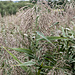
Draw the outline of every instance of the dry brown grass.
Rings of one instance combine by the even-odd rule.
[[[72,20],[74,23],[75,19],[73,18],[75,14],[75,6],[74,8],[71,6],[68,7],[70,8],[66,8],[66,12],[65,13],[63,9],[58,10],[60,9],[52,9],[47,5],[42,4],[38,4],[32,8],[25,10],[27,11],[20,12],[15,16],[16,15],[8,16],[7,16],[1,19],[0,22],[0,32],[1,32],[0,34],[2,35],[0,39],[1,40],[0,42],[2,42],[3,37],[4,39],[3,34],[6,36],[5,38],[7,42],[6,46],[7,44],[9,47],[20,46],[18,45],[20,44],[15,42],[19,42],[17,41],[22,42],[20,41],[21,40],[23,40],[22,36],[20,32],[22,32],[22,34],[24,34],[28,32],[29,29],[31,33],[32,31],[33,33],[33,29],[37,26],[35,24],[37,16],[39,16],[38,22],[38,26],[37,29],[38,29],[42,32],[47,36],[47,35],[51,35],[51,31],[52,33],[54,29],[54,31],[57,30],[62,26],[64,27],[68,27],[72,26],[71,23]],[[51,28],[49,27],[55,23],[58,22],[60,23],[58,24],[55,26],[54,26]],[[1,29],[4,28],[4,30]],[[50,12],[47,11],[49,10]],[[18,39],[19,39],[21,39],[19,40]]]
[[[42,4],[38,4],[32,8],[28,9],[25,11],[17,13],[17,15],[7,16],[2,18],[0,15],[0,44],[6,47],[19,47],[23,48],[28,47],[28,41],[25,35],[23,34],[32,34],[35,28],[36,28],[38,32],[39,31],[41,32],[46,36],[59,36],[61,33],[61,26],[65,27],[69,27],[73,29],[72,24],[71,20],[72,21],[75,23],[75,18],[73,18],[75,15],[75,6],[74,8],[70,5],[68,6],[67,4],[66,12],[63,11],[65,10],[59,9],[61,10],[57,9],[59,10],[52,9],[47,5]],[[7,59],[10,65],[12,61],[12,65],[13,64],[15,63],[9,55],[4,51],[3,53],[1,50],[2,55],[0,56],[1,58],[2,63],[1,61],[2,64],[3,60]],[[20,58],[21,61],[24,62],[24,57],[22,56],[26,56],[24,54],[20,54],[19,56],[19,53],[14,51],[10,51],[15,55],[19,58]],[[20,72],[16,72],[19,70],[18,69],[14,68],[16,69],[13,68],[13,74],[11,75],[15,74],[13,75],[21,75],[21,74]],[[35,23],[36,21],[37,16],[39,16],[38,21],[38,23],[37,28],[36,27]],[[58,22],[60,23],[50,28],[50,26],[54,24],[55,23]],[[58,75],[61,75],[61,74],[64,71],[60,72],[59,73]],[[55,75],[53,74],[47,74],[50,75]],[[15,71],[15,69],[17,70],[17,71]],[[50,12],[47,11],[49,10]],[[22,75],[23,75],[23,74],[22,72]],[[63,75],[65,74],[62,74],[62,75]]]

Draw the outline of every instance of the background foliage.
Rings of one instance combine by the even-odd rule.
[[[18,10],[22,7],[27,6],[26,8],[31,7],[33,7],[33,4],[31,4],[27,1],[20,1],[15,3],[11,1],[0,1],[0,12],[3,18],[4,15],[8,15],[17,14],[15,13],[19,11]],[[29,3],[29,4],[28,5],[28,3]]]

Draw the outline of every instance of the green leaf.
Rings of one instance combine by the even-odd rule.
[[[15,65],[18,66],[31,66],[37,64],[35,63],[37,62],[29,61],[21,64]]]
[[[21,64],[21,62],[15,57],[17,56],[15,56],[9,51],[4,47],[3,47],[13,58],[15,60],[19,63]],[[27,67],[21,67],[22,69],[26,71],[27,69]]]
[[[50,36],[45,37],[49,40],[59,40],[57,39],[65,40],[63,39],[68,40],[70,40],[68,38],[64,37],[57,37],[53,36],[55,37],[52,36],[48,37]],[[36,40],[39,40],[37,41],[42,40],[46,40],[43,38],[41,38]]]
[[[15,60],[19,62],[20,64],[21,62],[15,57],[17,56],[15,56],[9,51],[4,47],[3,47],[13,58]]]
[[[36,30],[37,34],[50,43],[55,47],[55,45],[49,40],[41,33],[37,31]]]
[[[52,66],[42,66],[42,68],[51,69],[54,67]]]
[[[33,59],[35,58],[35,56],[30,54],[27,54],[25,55]]]
[[[24,52],[28,54],[33,54],[32,50],[23,48],[11,48],[9,49],[15,50],[20,52]]]
[[[75,60],[73,60],[72,63],[75,63]]]
[[[43,61],[38,70],[38,74],[36,75],[40,75],[41,70],[43,65]]]
[[[66,37],[65,32],[63,26],[62,28],[62,32],[64,37]]]
[[[48,28],[50,28],[54,26],[59,24],[59,22],[57,22],[55,23]]]
[[[36,19],[36,28],[38,24],[38,20],[39,16],[37,16]]]
[[[75,44],[75,41],[73,40],[68,40],[71,42],[74,44]]]

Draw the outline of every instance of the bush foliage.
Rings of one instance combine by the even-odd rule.
[[[0,1],[0,12],[3,18],[4,15],[9,15],[16,14],[16,13],[21,7],[25,6],[29,7],[33,7],[33,4],[31,4],[27,1],[14,2],[10,1]],[[29,4],[28,5],[28,3],[29,3]]]

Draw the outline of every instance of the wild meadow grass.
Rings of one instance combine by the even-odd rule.
[[[74,20],[75,9],[73,7],[69,7],[69,9],[66,8],[67,11],[65,12],[61,10],[60,11],[56,11],[48,6],[48,5],[41,4],[37,4],[32,8],[25,10],[27,11],[19,12],[19,15],[14,15],[1,18],[0,23],[0,59],[1,60],[0,65],[0,71],[1,75],[14,75],[12,74],[19,75],[74,75],[75,73],[75,29],[75,18]],[[49,9],[46,9],[47,8]],[[74,12],[71,12],[72,11]]]

